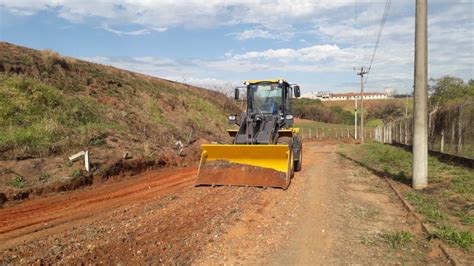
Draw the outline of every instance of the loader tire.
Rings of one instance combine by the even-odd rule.
[[[303,155],[302,145],[300,146],[300,150],[299,154],[298,159],[294,161],[294,171],[297,172],[301,171],[302,167],[302,153]]]
[[[291,137],[279,137],[277,140],[277,144],[287,144],[292,155],[293,155],[293,150],[292,145],[293,147],[293,141]],[[293,167],[290,167],[290,177],[293,178],[294,176],[294,161],[292,161]]]

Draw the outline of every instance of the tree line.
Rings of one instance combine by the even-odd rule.
[[[445,76],[437,79],[430,79],[429,88],[429,97],[430,111],[445,107],[466,103],[474,103],[474,78],[466,82],[461,78],[449,76]],[[337,106],[327,105],[319,100],[303,98],[301,99],[295,99],[293,103],[294,115],[299,118],[313,120],[328,123],[343,124],[354,125],[354,110]],[[409,116],[412,112],[412,97],[407,96],[407,100],[398,97],[394,100],[384,100],[372,105],[367,104],[364,113],[367,125],[375,126],[392,121],[405,116],[406,111]]]

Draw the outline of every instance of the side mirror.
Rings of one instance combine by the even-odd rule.
[[[234,99],[237,100],[239,99],[239,89],[237,88],[235,88],[235,92]]]
[[[301,96],[300,92],[300,88],[297,84],[295,87],[294,85],[294,96],[297,98]]]

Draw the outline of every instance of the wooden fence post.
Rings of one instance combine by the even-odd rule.
[[[401,145],[402,141],[402,124],[400,120],[398,121],[399,125],[399,137],[398,141]]]
[[[441,134],[441,139],[440,148],[440,152],[443,153],[444,151],[444,129],[442,129]]]
[[[459,106],[458,121],[458,138],[456,154],[461,155],[462,151],[462,106],[463,105]]]
[[[455,145],[455,121],[453,118],[452,123],[451,135],[451,139],[450,143],[451,145]]]

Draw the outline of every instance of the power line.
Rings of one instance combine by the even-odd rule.
[[[391,4],[391,0],[386,0],[385,6],[384,8],[384,12],[381,19],[379,30],[377,37],[377,38],[374,49],[373,51],[371,60],[369,65],[368,72],[365,78],[365,81],[367,81],[367,79],[374,61],[375,59],[376,52],[379,45],[382,33],[386,20],[388,16],[389,11]]]
[[[355,31],[354,38],[355,54],[354,59],[354,63],[357,64],[358,57],[357,59],[357,57],[359,53],[358,52],[359,47],[357,41],[358,29],[357,12],[358,8],[358,4],[357,0],[355,0],[354,3],[354,27]]]
[[[368,43],[369,37],[369,32],[371,19],[372,11],[372,0],[371,0],[369,6],[367,22],[366,30],[366,34],[364,42],[364,52],[363,61],[365,61],[368,55],[368,51],[366,43]]]

